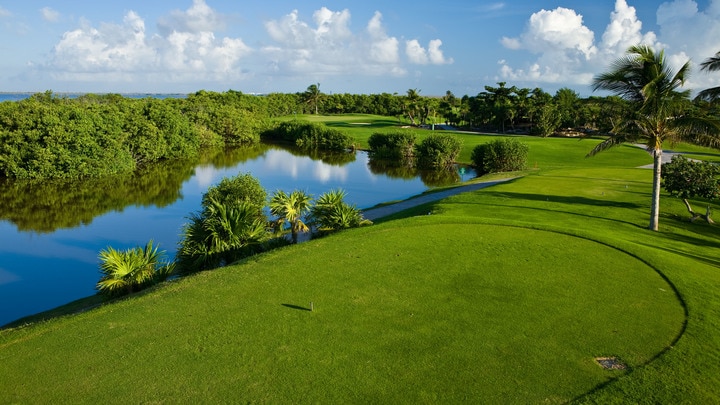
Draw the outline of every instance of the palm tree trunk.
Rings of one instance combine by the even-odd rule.
[[[653,166],[653,183],[652,192],[651,213],[649,229],[654,231],[658,231],[659,215],[659,210],[661,179],[662,155],[662,148],[656,148],[653,152],[654,161]]]

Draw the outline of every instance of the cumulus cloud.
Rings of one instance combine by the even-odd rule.
[[[60,16],[59,12],[49,7],[45,7],[41,9],[40,8],[40,12],[42,17],[45,21],[51,22],[55,22],[59,21]]]
[[[288,74],[303,74],[326,75],[349,74],[384,75],[402,76],[407,73],[400,56],[400,42],[397,37],[388,35],[382,21],[382,14],[377,10],[361,32],[353,32],[350,28],[351,13],[347,10],[335,11],[324,7],[314,13],[312,23],[305,22],[296,10],[278,20],[272,20],[265,23],[266,30],[275,43],[264,47],[263,51],[271,60],[270,66],[274,70]],[[441,41],[435,40],[427,51],[421,49],[425,59],[424,63],[449,63],[440,50]],[[409,63],[416,63],[415,54],[407,54]]]
[[[216,12],[206,4],[204,0],[193,0],[193,5],[188,9],[184,11],[180,10],[173,10],[168,17],[163,17],[158,20],[158,27],[162,35],[170,35],[173,31],[184,32],[198,33],[205,32],[212,32],[216,30],[223,30],[226,24],[224,17]]]
[[[406,55],[411,63],[424,65],[429,63],[438,65],[454,63],[452,58],[447,59],[440,48],[442,41],[438,39],[432,40],[429,42],[427,50],[420,45],[419,40],[412,40],[406,41]]]
[[[644,30],[635,8],[625,0],[616,0],[614,9],[609,16],[609,22],[601,36],[601,40],[597,42],[593,31],[584,24],[582,16],[575,11],[560,7],[553,10],[541,10],[531,16],[525,30],[520,36],[513,38],[504,37],[499,40],[507,48],[513,50],[525,50],[537,55],[534,60],[521,67],[514,67],[504,60],[500,62],[499,75],[501,79],[569,84],[589,84],[593,76],[607,69],[609,62],[624,55],[631,45],[644,44],[658,50],[664,50],[669,64],[676,69],[689,60],[698,63],[720,50],[720,0],[711,0],[705,10],[700,10],[694,0],[674,0],[661,4],[657,11],[657,23],[660,28],[659,33]],[[697,73],[687,85],[691,88],[705,88],[720,82],[720,78]]]
[[[45,67],[57,78],[63,80],[92,81],[117,80],[122,81],[142,80],[146,81],[207,80],[230,80],[242,77],[240,61],[252,51],[240,38],[216,38],[211,29],[221,19],[201,0],[195,0],[192,7],[184,12],[175,11],[167,18],[160,21],[161,34],[147,35],[145,22],[136,12],[130,11],[125,15],[122,24],[102,24],[96,28],[85,23],[81,28],[66,32],[54,48],[52,58]]]
[[[268,20],[263,24],[268,37],[257,41],[263,44],[254,50],[239,37],[218,36],[218,30],[225,28],[228,18],[210,7],[204,0],[194,0],[189,9],[172,11],[157,20],[156,30],[149,29],[144,17],[133,11],[128,11],[121,22],[93,24],[82,19],[79,28],[66,32],[56,44],[48,61],[35,65],[38,73],[46,73],[59,80],[93,82],[176,83],[180,82],[203,83],[221,82],[230,83],[262,75],[273,76],[314,76],[318,80],[325,75],[375,75],[402,76],[407,74],[406,64],[448,64],[454,61],[443,54],[441,39],[430,40],[425,48],[416,40],[408,41],[410,45],[417,44],[417,48],[403,55],[400,40],[388,34],[383,22],[381,13],[376,11],[361,30],[351,30],[351,12],[346,9],[338,11],[323,7],[313,12],[310,20],[303,18],[298,10],[294,10],[278,19]],[[47,19],[55,18],[51,9],[42,9]]]

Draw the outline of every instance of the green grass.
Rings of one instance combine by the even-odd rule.
[[[179,280],[114,304],[0,333],[0,403],[135,403],[139,402],[384,403],[558,403],[570,401],[597,403],[715,403],[720,397],[720,233],[717,226],[687,222],[682,202],[663,195],[660,233],[648,231],[651,171],[634,168],[650,160],[643,151],[624,146],[590,159],[583,158],[595,141],[528,139],[540,164],[524,177],[487,189],[466,193],[394,216],[392,220],[258,256],[240,264]],[[630,367],[623,371],[602,370],[592,359],[597,356],[617,356]]]

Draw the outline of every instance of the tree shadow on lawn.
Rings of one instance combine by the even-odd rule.
[[[361,125],[361,123],[355,122],[326,122],[325,125],[329,127],[354,128],[364,127],[365,128],[382,128],[397,127],[401,124],[395,120],[383,120],[369,119],[367,125]]]
[[[629,209],[643,208],[641,205],[635,203],[616,201],[612,200],[598,199],[576,196],[563,196],[544,194],[536,194],[509,192],[483,191],[483,194],[497,198],[504,198],[520,200],[541,201],[574,205],[585,205],[601,207],[611,207]]]

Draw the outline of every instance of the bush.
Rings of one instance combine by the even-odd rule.
[[[476,167],[477,174],[481,175],[489,173],[517,171],[526,169],[527,162],[528,146],[515,139],[499,139],[489,143],[478,145],[474,148],[471,154],[471,159]]]
[[[370,150],[370,157],[374,159],[383,159],[399,161],[408,160],[414,156],[414,148],[416,139],[416,135],[412,132],[408,131],[396,131],[388,133],[374,133],[369,137],[368,142]]]
[[[158,251],[158,246],[151,241],[144,247],[136,247],[123,251],[119,251],[110,247],[100,252],[99,257],[101,261],[100,269],[103,276],[96,287],[102,294],[109,296],[117,296],[130,294],[167,279],[173,275],[175,270],[175,264],[163,261],[164,251]]]
[[[432,134],[423,140],[420,144],[416,146],[415,151],[417,159],[417,164],[418,168],[427,169],[447,168],[452,166],[455,162],[462,148],[462,141],[454,135],[444,134]]]
[[[346,134],[336,129],[329,128],[323,124],[300,121],[286,121],[278,124],[273,128],[263,132],[263,138],[277,141],[290,142],[304,149],[319,149],[343,151],[352,148],[354,143],[352,138]]]
[[[211,205],[211,200],[224,205],[238,205],[244,203],[249,204],[257,210],[258,214],[261,214],[267,198],[267,192],[261,185],[258,179],[253,176],[249,173],[239,174],[231,178],[223,178],[216,186],[211,186],[203,196],[202,201],[203,210],[207,210]]]

